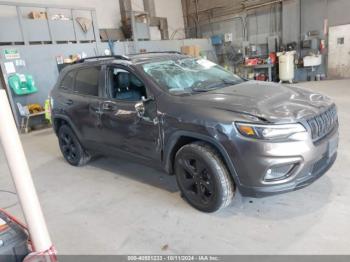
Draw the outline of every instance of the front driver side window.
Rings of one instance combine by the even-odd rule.
[[[142,81],[141,81],[133,74],[125,70],[117,68],[111,68],[109,72],[109,94],[110,98],[119,100],[132,101],[138,101],[142,100],[142,97],[147,97],[145,87]]]

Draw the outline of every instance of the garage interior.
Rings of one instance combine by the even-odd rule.
[[[59,0],[0,1],[0,88],[6,91],[53,243],[60,254],[68,255],[193,254],[246,255],[350,255],[350,226],[349,222],[350,180],[348,176],[350,165],[350,141],[347,136],[350,132],[350,69],[350,2],[345,0],[106,0],[75,1]],[[161,171],[122,159],[99,157],[83,167],[73,167],[67,164],[60,151],[56,136],[51,126],[48,97],[61,71],[81,58],[90,57],[169,51],[210,60],[245,79],[296,85],[328,96],[337,104],[340,140],[337,159],[333,167],[321,178],[302,190],[264,198],[243,197],[238,193],[232,204],[218,213],[206,214],[195,210],[182,199],[174,177]],[[25,221],[4,152],[0,146],[0,207]],[[26,86],[20,90],[16,87],[16,83]]]

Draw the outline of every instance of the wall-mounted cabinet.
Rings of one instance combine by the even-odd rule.
[[[99,41],[98,29],[95,18],[95,10],[87,8],[77,8],[67,7],[49,6],[37,4],[14,3],[4,2],[0,2],[0,43],[22,43],[29,44],[41,42],[46,43],[75,42],[73,43]],[[81,24],[77,20],[77,18],[84,21],[84,26],[88,29],[84,31]]]

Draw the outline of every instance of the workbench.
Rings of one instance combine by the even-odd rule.
[[[273,64],[260,64],[256,65],[252,65],[252,66],[243,65],[242,69],[243,67],[245,70],[252,69],[255,71],[256,70],[267,69],[268,71],[268,81],[271,82],[273,81],[272,76],[272,71],[275,67],[275,65]]]

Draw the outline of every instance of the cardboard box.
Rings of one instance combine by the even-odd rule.
[[[99,30],[101,39],[103,42],[107,42],[109,40],[117,41],[121,41],[125,40],[125,37],[123,31],[120,29],[101,29]]]
[[[45,12],[33,11],[29,13],[29,18],[31,19],[42,20],[46,20],[47,18],[47,13]]]
[[[181,53],[187,55],[189,55],[195,57],[200,57],[200,47],[197,45],[193,45],[189,46],[182,46],[181,49]]]
[[[193,46],[194,50],[194,57],[200,57],[200,46],[196,45]]]
[[[191,46],[182,46],[181,49],[181,53],[187,55],[191,55],[192,51]]]

